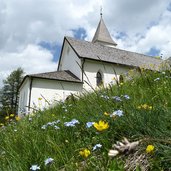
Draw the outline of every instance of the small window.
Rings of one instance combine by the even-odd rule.
[[[103,80],[102,75],[98,70],[96,77],[96,80],[97,86],[101,86],[103,84]]]

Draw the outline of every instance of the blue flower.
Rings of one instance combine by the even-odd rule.
[[[123,100],[118,96],[113,96],[112,98],[117,101],[120,102]]]
[[[40,166],[36,165],[32,165],[30,168],[30,170],[34,171],[39,170],[40,170]]]
[[[100,96],[106,100],[110,99],[108,98],[110,97],[106,95],[102,95]]]
[[[93,151],[97,149],[97,148],[101,148],[103,146],[101,144],[97,144],[93,147]]]
[[[45,162],[45,166],[46,165],[50,164],[55,160],[51,158],[47,158],[44,162]]]
[[[123,95],[124,98],[128,100],[131,98],[127,95]]]
[[[75,119],[73,119],[69,122],[65,122],[64,125],[67,127],[74,127],[76,125],[74,124],[79,124],[79,121]]]
[[[54,127],[55,129],[59,129],[61,128],[55,125]]]
[[[115,116],[119,116],[119,117],[123,116],[123,111],[121,110],[117,110],[113,112],[110,116],[111,117]]]
[[[86,128],[88,128],[92,127],[95,122],[87,122],[86,124]]]

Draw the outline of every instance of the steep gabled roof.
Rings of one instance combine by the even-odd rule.
[[[162,62],[162,60],[152,57],[137,53],[119,49],[117,48],[105,46],[98,44],[86,41],[80,40],[75,39],[70,37],[65,37],[65,38],[78,56],[78,57],[83,58],[100,61],[116,64],[124,65],[129,66],[138,67],[142,67],[146,69],[150,69],[154,70],[154,69],[158,70],[158,68]]]
[[[96,30],[95,34],[93,38],[92,43],[97,43],[97,42],[102,44],[115,46],[117,45],[113,40],[111,37],[109,32],[106,26],[102,17],[101,17],[100,21]]]
[[[54,80],[65,81],[72,82],[76,82],[81,83],[81,80],[71,72],[68,70],[64,70],[66,71],[58,71],[50,72],[35,74],[28,75],[29,77],[38,78],[49,79]]]

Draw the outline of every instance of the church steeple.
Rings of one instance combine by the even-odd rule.
[[[101,16],[100,21],[97,28],[94,36],[92,42],[94,43],[98,43],[109,46],[115,46],[117,45],[113,40],[111,37],[109,32],[106,26],[102,17],[102,9],[100,13]]]

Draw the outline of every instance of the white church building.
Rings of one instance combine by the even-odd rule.
[[[91,42],[82,40],[78,40],[74,38],[68,37],[64,37],[63,44],[59,61],[57,71],[52,72],[48,72],[36,74],[26,75],[23,80],[20,86],[19,93],[19,108],[18,112],[20,116],[22,112],[29,113],[33,108],[38,107],[46,107],[56,101],[65,100],[69,95],[74,94],[78,94],[84,90],[89,91],[97,87],[102,84],[106,86],[112,82],[113,78],[119,79],[120,76],[126,73],[131,69],[142,67],[146,69],[157,69],[162,62],[162,60],[141,54],[119,49],[116,44],[111,37],[102,17],[101,18],[94,36]]]

